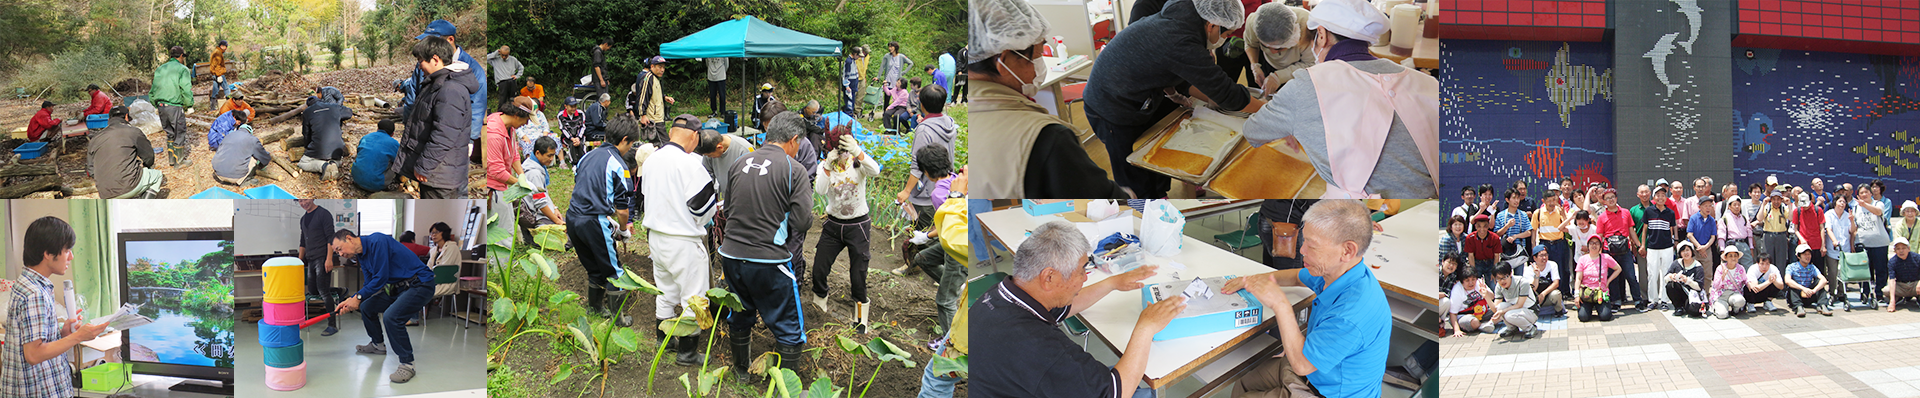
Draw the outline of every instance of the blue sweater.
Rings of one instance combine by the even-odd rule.
[[[360,265],[365,283],[357,292],[358,297],[368,297],[386,285],[414,279],[423,284],[431,285],[435,274],[413,252],[385,233],[372,233],[361,236],[361,252],[356,259]]]

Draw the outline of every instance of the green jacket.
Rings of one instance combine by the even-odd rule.
[[[192,70],[177,60],[172,59],[155,69],[152,89],[150,93],[152,100],[158,105],[163,104],[187,107],[192,107],[194,100],[192,90]]]

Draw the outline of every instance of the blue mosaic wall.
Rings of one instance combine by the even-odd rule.
[[[1444,40],[1441,55],[1441,196],[1444,212],[1460,205],[1459,190],[1462,185],[1493,184],[1498,191],[1518,180],[1529,181],[1531,195],[1540,196],[1546,183],[1569,175],[1580,185],[1594,181],[1611,183],[1614,167],[1612,76],[1612,44],[1602,43],[1516,41]]]
[[[1920,100],[1920,58],[1837,53],[1754,49],[1750,59],[1745,48],[1734,48],[1732,84],[1735,167],[1740,185],[1764,181],[1768,175],[1778,175],[1782,182],[1804,186],[1815,177],[1856,184],[1878,178],[1887,184],[1887,197],[1910,199],[1920,195]],[[1838,185],[1828,182],[1828,190]]]

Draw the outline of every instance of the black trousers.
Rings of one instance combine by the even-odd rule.
[[[326,305],[327,311],[332,311],[341,301],[341,294],[332,286],[331,273],[325,270],[325,256],[308,260],[306,264],[306,294],[318,296]],[[327,322],[329,327],[337,327],[336,317],[328,317]]]
[[[1665,287],[1667,297],[1673,304],[1683,315],[1696,316],[1702,316],[1701,307],[1701,303],[1696,303],[1691,301],[1689,296],[1687,287],[1682,284],[1674,282],[1666,282]]]
[[[871,221],[866,215],[852,219],[841,219],[829,216],[822,226],[822,233],[816,247],[815,267],[811,270],[812,290],[816,297],[825,297],[828,293],[827,275],[831,272],[831,265],[842,250],[848,253],[848,269],[852,295],[856,301],[864,303],[870,302],[867,294],[866,277],[870,256],[870,239]]]
[[[1640,283],[1636,277],[1637,270],[1634,252],[1626,249],[1626,245],[1610,245],[1606,251],[1621,268],[1621,276],[1615,279],[1610,286],[1609,291],[1617,293],[1612,297],[1616,301],[1626,300],[1630,295],[1635,302],[1647,300]]]
[[[1605,321],[1609,321],[1613,319],[1613,311],[1612,306],[1606,304],[1586,303],[1579,304],[1579,311],[1577,318],[1582,322],[1589,322],[1594,320]]]
[[[709,81],[708,88],[710,99],[710,105],[711,113],[716,114],[722,114],[726,109],[726,96],[727,92],[725,79],[720,81]]]
[[[1759,305],[1774,299],[1785,298],[1781,288],[1775,287],[1770,285],[1757,292],[1742,286],[1741,291],[1746,301],[1750,305]]]
[[[618,267],[613,246],[612,231],[606,221],[600,217],[591,215],[570,213],[566,215],[567,235],[578,256],[581,266],[586,270],[589,284],[613,290],[607,279],[616,276]]]
[[[1146,199],[1166,198],[1172,177],[1132,165],[1126,159],[1133,151],[1133,144],[1151,125],[1131,126],[1114,124],[1095,116],[1088,118],[1097,137],[1101,139],[1108,153],[1110,166],[1116,183],[1131,190],[1135,197]]]
[[[1560,289],[1564,297],[1573,297],[1572,283],[1570,283],[1572,272],[1571,249],[1568,240],[1564,238],[1559,240],[1546,240],[1542,241],[1548,253],[1549,259],[1557,264],[1557,271],[1561,278]]]

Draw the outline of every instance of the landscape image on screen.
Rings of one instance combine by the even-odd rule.
[[[140,314],[153,319],[153,323],[126,331],[131,344],[130,353],[132,361],[233,368],[233,302],[232,273],[234,260],[231,240],[199,240],[195,241],[129,241],[125,244],[127,301],[141,306]]]

